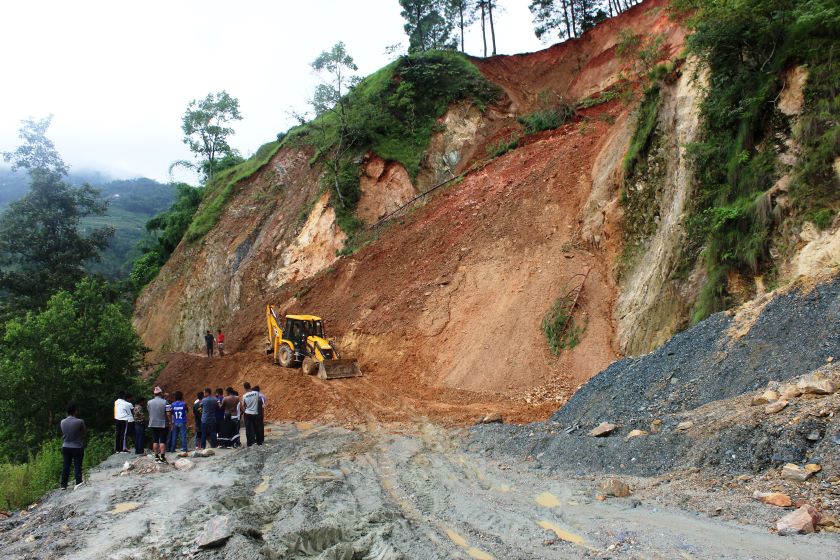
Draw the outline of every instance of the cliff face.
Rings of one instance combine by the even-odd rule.
[[[689,63],[661,88],[656,125],[642,174],[627,182],[621,164],[636,127],[641,91],[630,61],[615,55],[618,32],[626,27],[641,35],[663,34],[663,59],[674,59],[682,50],[684,30],[668,17],[662,1],[645,3],[571,41],[535,53],[473,61],[483,74],[506,92],[503,100],[482,110],[469,102],[456,103],[441,117],[415,181],[400,164],[369,153],[361,161],[361,198],[356,212],[372,242],[351,256],[337,257],[347,238],[338,225],[318,166],[309,163],[313,154],[305,147],[283,147],[261,171],[238,185],[213,230],[196,244],[183,243],[137,303],[135,323],[146,344],[159,354],[199,349],[205,329],[225,328],[232,359],[213,374],[234,384],[247,375],[288,392],[300,380],[277,376],[262,353],[264,334],[262,306],[270,301],[285,311],[321,314],[347,354],[359,358],[373,391],[398,391],[399,397],[425,403],[426,413],[455,417],[455,411],[489,401],[524,420],[543,415],[574,392],[575,388],[621,355],[647,353],[686,325],[703,273],[702,266],[682,260],[685,214],[693,188],[684,146],[697,136],[700,89]],[[538,108],[546,93],[575,103],[621,88],[623,95],[605,95],[560,128],[521,137],[516,148],[495,158],[489,151],[522,131],[515,118]],[[550,354],[540,324],[557,299],[572,293],[585,275],[574,320],[580,330],[579,345],[555,355]],[[815,234],[809,238],[809,258],[823,263],[836,259],[836,236]],[[204,376],[204,363],[182,356],[167,378],[192,383]],[[622,192],[645,195],[648,225],[638,237],[630,225],[639,219],[622,200]],[[462,173],[464,178],[422,197],[381,225],[376,223],[433,186]],[[317,414],[338,414],[342,400],[318,403]],[[293,418],[317,413],[308,405],[286,411]]]

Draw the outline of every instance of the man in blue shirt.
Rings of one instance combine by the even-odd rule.
[[[171,405],[172,431],[169,439],[168,452],[174,452],[177,446],[179,436],[182,446],[181,450],[187,452],[187,406],[183,399],[183,393],[177,390],[174,395],[175,400]]]

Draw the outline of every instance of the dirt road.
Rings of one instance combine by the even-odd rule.
[[[23,518],[16,516],[0,524],[0,542],[7,558],[139,559],[184,557],[245,559],[288,558],[348,559],[353,558],[566,558],[601,557],[690,558],[829,558],[840,553],[838,539],[822,535],[781,538],[763,528],[730,523],[661,508],[646,498],[595,500],[592,483],[530,469],[526,464],[505,464],[466,450],[462,433],[423,423],[400,429],[370,424],[356,431],[301,423],[274,425],[264,446],[237,450],[220,450],[215,457],[194,458],[195,469],[117,476],[127,455],[111,457],[92,477],[89,485],[73,492],[55,492]],[[217,548],[200,549],[196,542],[211,519],[224,520],[221,532],[231,536]]]

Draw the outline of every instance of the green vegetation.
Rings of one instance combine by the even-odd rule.
[[[488,145],[486,149],[488,154],[492,158],[497,158],[512,150],[516,149],[519,145],[521,140],[520,136],[516,134],[512,134],[506,139],[502,139],[494,144]]]
[[[701,108],[702,141],[690,147],[699,188],[687,223],[690,259],[703,254],[708,277],[693,314],[696,321],[728,306],[731,301],[726,287],[729,270],[755,273],[769,266],[767,251],[779,219],[772,215],[767,193],[783,171],[776,154],[785,149],[780,139],[792,132],[803,149],[789,188],[795,212],[786,219],[796,222],[810,215],[824,217],[840,206],[840,185],[830,166],[840,153],[840,99],[837,94],[840,75],[836,39],[840,32],[840,5],[831,0],[799,0],[782,4],[768,0],[677,0],[677,8],[693,10],[690,23],[695,31],[688,41],[689,51],[699,57],[710,70],[709,90]],[[806,64],[809,71],[804,111],[799,128],[790,132],[788,120],[773,106],[782,89],[785,71],[797,64]]]
[[[525,134],[530,135],[541,131],[555,129],[564,124],[575,116],[577,112],[575,106],[560,96],[546,90],[542,90],[538,95],[538,109],[532,113],[521,116],[517,119],[519,123],[523,125]]]
[[[146,285],[156,277],[161,267],[165,264],[180,242],[190,225],[202,199],[202,190],[183,183],[173,185],[177,192],[177,198],[168,210],[160,213],[145,223],[145,230],[153,237],[138,246],[142,254],[133,261],[131,271],[129,275],[129,283],[132,291],[135,295]]]
[[[227,138],[234,133],[233,127],[225,126],[234,121],[242,119],[239,109],[238,100],[223,90],[215,94],[210,92],[204,99],[190,101],[182,119],[183,141],[200,160],[197,166],[182,161],[175,164],[195,168],[203,172],[207,179],[212,179],[216,173],[232,163],[238,163],[241,159],[233,148],[228,144]]]
[[[658,85],[654,85],[647,90],[637,113],[637,126],[623,161],[623,168],[625,177],[632,177],[636,167],[646,156],[655,130],[660,101],[660,89]]]
[[[61,448],[62,443],[60,439],[54,439],[44,443],[36,454],[30,454],[27,462],[19,464],[9,463],[0,463],[0,509],[9,510],[22,509],[40,499],[44,493],[59,487],[59,475],[63,462]],[[90,469],[96,466],[112,453],[113,437],[105,434],[96,434],[87,436],[83,465],[85,477]]]
[[[581,336],[585,330],[586,325],[581,326],[576,323],[573,316],[574,302],[569,294],[557,299],[552,307],[544,317],[541,326],[552,354],[557,355],[564,349],[571,349],[579,344]]]
[[[431,51],[402,57],[358,83],[349,93],[341,97],[343,116],[335,111],[324,112],[314,120],[289,131],[282,143],[297,142],[312,145],[317,150],[313,162],[323,159],[329,163],[337,151],[343,152],[338,166],[329,165],[324,184],[337,195],[336,184],[340,189],[342,201],[334,204],[341,221],[352,230],[351,216],[359,196],[358,157],[370,151],[387,160],[400,162],[414,179],[417,174],[437,121],[455,101],[471,99],[482,108],[500,95],[498,88],[487,81],[464,56],[454,52]]]
[[[277,152],[281,144],[275,141],[263,145],[258,150],[255,155],[241,163],[217,173],[203,188],[203,202],[196,213],[185,234],[185,239],[189,242],[193,242],[202,238],[216,223],[225,205],[228,201],[238,183],[250,177],[265,166]]]
[[[73,291],[60,291],[51,297],[44,310],[26,314],[7,321],[0,344],[0,385],[5,388],[0,398],[0,457],[24,461],[29,450],[38,448],[43,442],[55,437],[67,403],[73,401],[80,405],[80,416],[86,420],[89,429],[104,431],[112,425],[113,396],[122,389],[139,395],[144,386],[136,373],[141,360],[142,345],[132,326],[129,306],[121,305],[116,292],[105,285],[85,277]]]

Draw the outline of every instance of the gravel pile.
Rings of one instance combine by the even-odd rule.
[[[750,397],[741,395],[765,388],[770,380],[783,382],[818,369],[830,357],[840,361],[840,276],[809,290],[796,290],[777,296],[764,307],[746,334],[735,340],[728,334],[735,320],[733,313],[720,313],[679,334],[653,353],[615,362],[580,389],[549,421],[524,426],[482,425],[471,430],[472,448],[486,453],[532,459],[535,468],[568,469],[582,473],[594,471],[649,475],[685,467],[717,468],[730,472],[754,472],[788,462],[822,459],[840,454],[840,427],[833,417],[819,417],[816,412],[796,413],[793,409],[771,417],[749,406]],[[591,437],[587,433],[602,422],[612,422],[619,427],[608,437]],[[649,431],[651,435],[625,439],[633,428]],[[688,419],[700,426],[682,431],[676,427]],[[826,399],[822,407],[836,408],[837,394]],[[808,410],[818,411],[820,403],[814,403]]]

